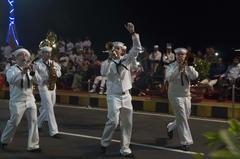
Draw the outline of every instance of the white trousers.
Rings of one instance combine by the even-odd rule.
[[[199,83],[204,84],[210,86],[212,89],[213,87],[218,81],[217,79],[212,80],[206,79],[203,80]]]
[[[96,89],[96,85],[97,86],[99,82],[101,82],[100,87],[100,89],[104,89],[106,81],[106,77],[102,76],[97,76],[96,78],[95,76],[93,87],[93,89]]]
[[[2,134],[1,138],[1,142],[4,143],[8,144],[8,143],[12,142],[14,136],[17,128],[22,118],[24,113],[26,112],[27,122],[28,120],[28,140],[27,149],[30,150],[34,149],[39,148],[39,136],[37,122],[37,109],[36,105],[34,101],[20,102],[11,102],[10,100],[9,104],[10,114],[10,118],[7,122],[7,124]]]
[[[48,123],[49,131],[50,136],[52,136],[58,133],[58,127],[55,116],[54,111],[54,106],[56,102],[56,90],[50,91],[45,89],[43,90],[39,89],[39,93],[41,98],[41,102],[40,115],[38,117],[38,127],[41,128],[44,121],[47,119]]]
[[[167,125],[168,131],[172,131],[173,130],[177,127],[178,134],[180,139],[180,143],[183,145],[189,145],[193,144],[193,140],[191,134],[191,133],[188,122],[188,118],[190,117],[191,111],[191,97],[179,97],[169,96],[169,101],[171,105],[173,108],[175,115],[175,120]]]
[[[131,95],[128,93],[124,95],[108,95],[107,97],[108,109],[108,113],[107,118],[108,116],[108,121],[106,122],[101,141],[101,145],[105,147],[109,146],[115,129],[116,129],[119,123],[120,123],[121,133],[121,146],[120,153],[124,155],[130,154],[131,153],[131,149],[129,147],[131,138],[132,130],[132,118],[133,110],[131,101],[132,99]]]

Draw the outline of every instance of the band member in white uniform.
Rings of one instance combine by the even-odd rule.
[[[113,49],[112,53],[110,53],[108,62],[105,66],[101,71],[102,75],[107,77],[107,94],[108,116],[107,114],[108,121],[106,122],[101,141],[101,147],[102,153],[106,153],[106,149],[110,144],[114,131],[117,127],[120,121],[121,135],[121,144],[120,155],[127,157],[133,157],[133,153],[129,147],[131,138],[132,128],[132,120],[133,108],[131,102],[132,98],[129,91],[132,87],[130,70],[130,66],[135,57],[137,57],[142,48],[141,47],[139,36],[136,32],[135,34],[134,26],[132,23],[128,23],[125,27],[131,33],[132,37],[133,45],[128,54],[121,56],[122,52],[122,49],[124,45],[122,42],[113,42]]]
[[[193,140],[191,134],[188,122],[188,119],[190,115],[191,111],[191,105],[190,84],[190,80],[194,80],[198,77],[198,73],[192,65],[193,61],[193,59],[192,58],[190,63],[190,59],[189,57],[189,62],[187,62],[187,50],[184,48],[178,48],[173,51],[176,53],[176,61],[173,63],[167,66],[166,73],[166,79],[168,82],[168,95],[169,101],[172,107],[175,114],[175,120],[167,125],[168,135],[170,139],[173,137],[173,131],[177,126],[178,134],[180,139],[181,147],[182,150],[187,151],[189,150],[189,145],[193,144]]]
[[[38,117],[38,127],[40,130],[42,126],[45,119],[46,120],[47,118],[49,130],[50,137],[51,136],[55,138],[60,138],[58,127],[55,116],[54,111],[54,106],[56,102],[56,83],[54,86],[53,90],[49,90],[48,84],[50,79],[49,78],[49,73],[50,67],[53,67],[54,72],[54,74],[55,72],[58,79],[61,75],[61,68],[58,63],[50,59],[52,50],[52,48],[47,46],[43,46],[45,47],[40,48],[41,52],[41,56],[42,58],[37,62],[36,63],[36,68],[41,76],[41,80],[38,84],[38,88],[41,100],[41,109],[40,114]]]
[[[30,55],[29,51],[23,48],[18,48],[14,53],[16,57],[16,64],[12,66],[7,70],[6,74],[7,80],[9,84],[10,94],[9,107],[10,113],[10,117],[4,130],[1,137],[1,148],[4,150],[8,144],[12,142],[14,136],[17,128],[22,118],[24,113],[26,112],[26,116],[28,121],[28,136],[27,151],[32,152],[40,152],[41,150],[39,147],[39,137],[37,123],[37,108],[35,103],[35,99],[33,93],[33,82],[37,82],[40,81],[40,77],[38,73],[35,69],[31,64],[30,59]]]

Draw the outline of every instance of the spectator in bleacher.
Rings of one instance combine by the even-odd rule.
[[[16,64],[16,58],[14,54],[12,54],[12,56],[5,61],[4,60],[5,66],[4,74],[5,73],[6,73],[8,69],[12,66]]]
[[[77,55],[76,49],[74,49],[76,48],[72,49],[72,54],[69,55],[69,61],[70,61],[74,63],[75,63],[75,62]]]
[[[226,71],[226,67],[224,63],[223,62],[222,58],[218,58],[218,59],[217,63],[212,63],[210,67],[209,74],[209,78],[205,79],[200,82],[201,84],[206,85],[213,91],[213,88],[214,86],[217,82],[219,77]]]
[[[210,63],[216,63],[217,61],[217,56],[215,54],[215,49],[213,47],[209,47],[207,48],[206,49],[206,54],[204,55],[204,59],[208,61]]]
[[[167,65],[175,61],[175,54],[173,53],[171,44],[167,44],[166,51],[163,55],[162,60],[164,65]]]
[[[107,60],[109,59],[105,60],[101,63],[100,69],[98,68],[96,68],[98,72],[97,73],[93,83],[92,88],[89,92],[91,93],[96,92],[96,89],[100,82],[100,89],[99,94],[102,94],[100,95],[104,94],[105,85],[106,81],[106,77],[101,75],[101,72],[107,63]]]
[[[227,68],[226,72],[219,77],[219,85],[221,88],[220,97],[219,95],[219,100],[223,100],[227,98],[229,95],[230,91],[229,91],[232,87],[233,82],[234,83],[237,85],[239,85],[240,83],[240,61],[239,57],[235,57],[233,60],[232,64]],[[229,87],[230,89],[228,89]]]
[[[89,38],[90,37],[86,36],[82,44],[82,45],[84,52],[88,52],[91,48],[92,43]]]
[[[134,95],[141,96],[145,96],[146,94],[146,90],[151,82],[144,77],[147,77],[146,73],[144,73],[144,70],[140,63],[141,62],[138,62],[135,58],[134,62],[133,60],[130,67],[131,75],[132,85],[131,94]],[[143,79],[140,79],[141,78]]]
[[[187,48],[187,52],[190,56],[190,54],[194,54],[193,50],[192,52],[192,47],[191,46],[187,46],[186,50]]]
[[[144,72],[146,72],[146,73],[150,71],[149,60],[149,54],[146,48],[141,48],[143,49],[141,55],[140,53],[137,59],[137,62],[138,60],[143,68]]]
[[[11,46],[7,43],[1,47],[1,49],[3,56],[7,59],[11,58],[12,56],[12,50],[13,50]]]
[[[57,48],[58,46],[58,53],[61,55],[66,53],[66,44],[64,40],[59,40],[58,44]]]
[[[159,46],[158,45],[154,45],[154,51],[149,55],[150,67],[153,75],[156,71],[157,71],[158,67],[160,64],[162,56],[162,54],[159,50]]]
[[[137,57],[142,48],[140,43],[139,36],[136,32],[135,34],[134,25],[131,23],[129,23],[125,26],[129,32],[132,36],[133,46],[130,50],[128,54],[121,56],[122,52],[122,47],[125,45],[121,42],[117,42],[113,43],[113,50],[109,57],[108,62],[106,66],[102,71],[102,75],[107,77],[107,93],[108,115],[108,120],[105,125],[105,126],[101,140],[101,147],[102,153],[106,153],[106,148],[110,145],[113,134],[120,121],[121,133],[121,145],[120,154],[125,157],[134,157],[130,148],[129,147],[131,138],[132,130],[132,118],[133,110],[131,102],[132,98],[129,91],[132,87],[130,69],[130,65],[133,60]]]
[[[194,143],[191,134],[190,128],[189,127],[188,120],[190,116],[191,108],[190,80],[194,80],[198,77],[198,73],[192,65],[193,63],[193,58],[189,64],[186,60],[187,56],[187,49],[183,48],[178,48],[173,51],[176,53],[176,61],[173,63],[167,66],[166,73],[166,79],[168,82],[168,98],[170,103],[173,108],[175,115],[175,120],[167,125],[167,128],[168,136],[171,140],[172,138],[174,129],[177,128],[178,133],[182,150],[187,151],[189,150],[189,146]]]
[[[61,67],[66,68],[67,67],[70,60],[69,55],[66,53],[64,53],[59,59],[60,65]],[[64,69],[63,68],[63,70],[64,70]]]
[[[79,39],[77,39],[77,43],[76,41],[75,46],[77,53],[81,53],[79,52],[83,51],[83,42]]]
[[[80,51],[78,52],[77,53],[75,61],[75,64],[80,65],[84,60],[83,51]]]
[[[89,61],[82,61],[84,62],[80,62],[82,63],[78,65],[77,64],[76,71],[74,74],[73,78],[72,87],[73,91],[80,91],[83,87],[83,82],[88,80],[88,76],[86,75],[89,73],[87,73],[89,65]]]
[[[141,67],[140,61],[139,63],[135,57],[131,64],[130,69],[131,74],[131,78],[132,84],[134,82],[136,77],[144,71],[142,65]]]
[[[203,59],[203,55],[202,51],[198,50],[196,54],[196,58],[198,58]]]
[[[165,73],[166,75],[165,71],[167,66],[168,65],[173,62],[175,61],[175,55],[172,50],[172,46],[169,42],[168,44],[167,42],[166,51],[163,55],[162,60],[164,67],[161,73],[163,74],[163,82],[164,84],[166,80]]]
[[[90,62],[95,62],[95,61],[97,58],[97,56],[96,56],[94,51],[92,50],[88,50],[90,51],[86,52],[85,60],[88,60]]]
[[[61,87],[64,89],[71,88],[75,72],[76,72],[76,68],[73,62],[71,61],[70,61],[65,69],[66,69],[64,73],[59,79],[60,84],[61,82]]]
[[[71,55],[74,47],[74,45],[68,38],[66,46],[67,54],[70,55]]]

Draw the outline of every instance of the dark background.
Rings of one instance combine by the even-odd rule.
[[[128,21],[132,21],[136,26],[136,31],[141,34],[142,45],[151,50],[154,44],[158,44],[161,49],[165,49],[166,43],[171,42],[174,47],[185,46],[192,46],[194,51],[210,46],[214,46],[224,58],[229,59],[236,54],[231,50],[234,48],[240,48],[239,38],[240,38],[239,14],[240,10],[237,5],[229,1],[221,2],[216,0],[206,1],[177,1],[169,0],[165,1],[149,0],[142,0],[142,2],[135,0],[43,0],[16,0],[15,7],[16,26],[20,44],[35,51],[40,41],[44,38],[48,30],[52,30],[65,39],[69,38],[74,42],[78,37],[82,38],[88,35],[93,43],[93,47],[97,52],[103,49],[105,41],[114,40],[118,40],[126,42],[129,47],[131,44],[130,38],[123,25]],[[0,9],[0,42],[5,41],[8,25],[8,7],[7,0],[1,0]]]

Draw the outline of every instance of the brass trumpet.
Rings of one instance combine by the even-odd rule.
[[[106,53],[110,54],[109,55],[109,58],[116,59],[117,58],[117,54],[114,48],[114,46],[113,42],[107,42],[105,45],[106,50],[101,52]]]
[[[54,32],[50,31],[49,33],[48,31],[46,38],[40,42],[39,47],[40,48],[46,46],[52,47],[54,50],[57,46],[57,36]]]

